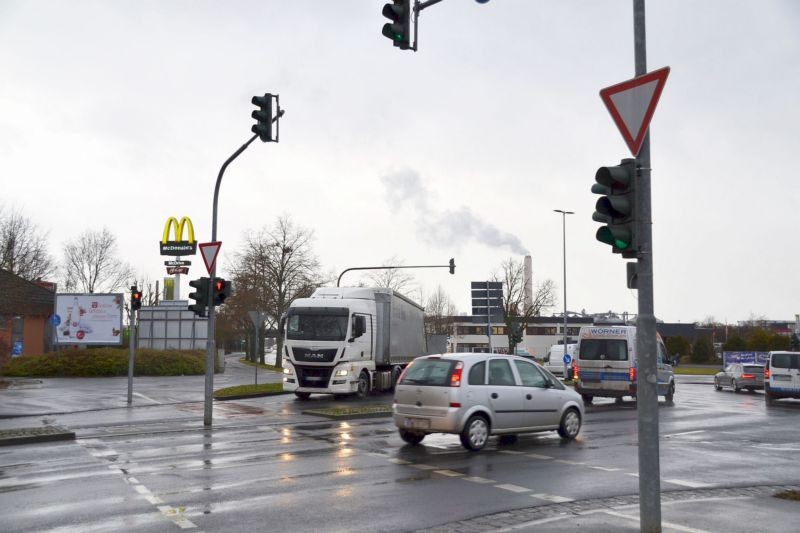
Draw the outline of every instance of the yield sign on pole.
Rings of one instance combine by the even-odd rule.
[[[600,90],[600,95],[630,150],[633,156],[637,157],[671,67],[665,67],[646,74]]]
[[[200,243],[199,246],[202,257],[208,272],[210,275],[214,266],[216,258],[222,243],[220,242],[211,242],[207,243]]]

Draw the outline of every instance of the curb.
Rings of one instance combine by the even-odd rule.
[[[333,420],[345,420],[364,419],[389,417],[392,415],[392,411],[382,411],[359,413],[346,413],[338,414],[325,412],[324,410],[315,410],[307,410],[301,411],[301,414],[323,417]]]
[[[244,399],[257,398],[262,397],[282,395],[291,393],[286,391],[282,391],[280,392],[275,392],[255,393],[236,395],[227,395],[223,397],[214,397],[214,401],[222,401]]]
[[[7,430],[0,430],[0,446],[26,444],[42,442],[48,442],[64,440],[75,440],[75,433],[72,431],[60,426],[43,426],[45,427],[26,428],[22,428]]]

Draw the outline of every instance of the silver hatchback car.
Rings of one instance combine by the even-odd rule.
[[[463,447],[472,450],[479,450],[485,446],[490,435],[513,435],[530,432],[557,431],[562,438],[573,439],[579,434],[584,414],[584,404],[579,394],[563,385],[559,380],[536,363],[521,357],[486,353],[455,353],[420,357],[406,367],[395,388],[393,418],[402,439],[409,444],[419,444],[428,433],[448,433],[459,434]]]

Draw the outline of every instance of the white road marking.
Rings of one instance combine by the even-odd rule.
[[[664,438],[667,438],[677,436],[687,435],[700,433],[704,433],[706,431],[704,430],[692,430],[694,431],[689,431],[663,435]]]
[[[555,462],[572,465],[583,465],[586,463],[582,462],[572,461],[568,460],[560,459],[555,459]]]
[[[473,476],[471,477],[467,477],[462,479],[476,483],[483,484],[491,483],[495,483],[495,480],[493,480],[477,476]]]
[[[507,450],[499,450],[499,453],[514,455],[519,455],[525,453],[521,451]]]
[[[396,458],[390,458],[389,461],[395,464],[404,465],[410,464],[410,461],[408,461]]]
[[[529,457],[542,460],[546,460],[553,459],[553,457],[534,453],[526,454],[528,458]]]
[[[711,485],[699,482],[695,482],[675,479],[665,479],[662,481],[669,483],[687,487],[692,488],[705,488],[711,486]]]
[[[133,392],[132,394],[138,396],[155,404],[161,404],[161,402],[159,402],[143,394],[137,392]]]
[[[711,533],[706,530],[699,529],[668,522],[662,521],[662,527],[690,533]],[[631,516],[613,511],[609,510],[602,510],[602,512],[609,515],[627,519],[634,522],[639,523],[639,516]]]
[[[459,477],[464,475],[461,473],[450,470],[435,470],[434,473],[450,477]]]
[[[408,463],[413,467],[422,470],[434,470],[438,468],[438,467],[430,465],[424,464],[414,464]]]
[[[512,484],[499,484],[494,487],[517,493],[528,492],[532,489]]]
[[[562,503],[574,501],[573,499],[545,493],[535,494],[531,495],[532,497],[556,503]]]
[[[590,468],[610,472],[617,471],[621,470],[618,468],[613,468],[598,466],[590,466]]]
[[[630,476],[639,478],[639,474],[637,473],[632,473],[628,472],[624,474]]]

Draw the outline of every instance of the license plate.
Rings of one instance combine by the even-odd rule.
[[[404,423],[405,428],[418,429],[430,429],[430,421],[426,419],[412,418],[405,418]]]

